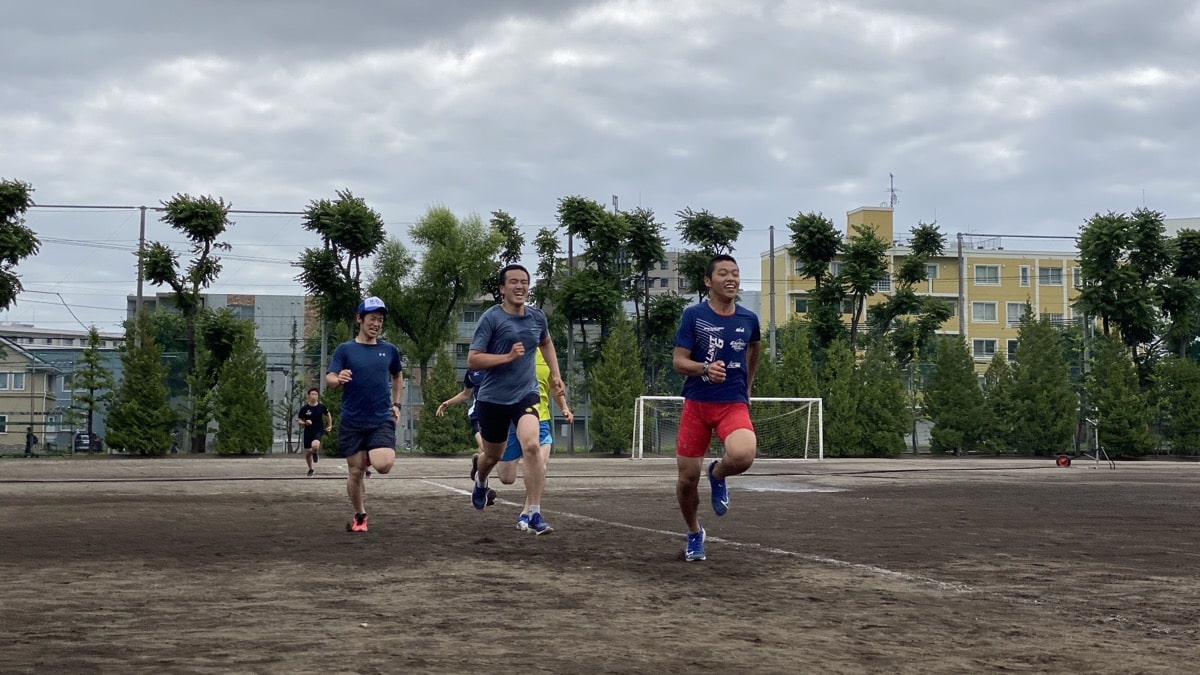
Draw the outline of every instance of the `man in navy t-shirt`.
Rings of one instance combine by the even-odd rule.
[[[487,503],[487,476],[504,455],[510,425],[515,426],[517,438],[524,453],[534,455],[539,449],[538,388],[534,350],[539,348],[551,371],[551,385],[555,392],[565,392],[545,314],[539,309],[526,305],[530,282],[529,272],[522,266],[513,264],[503,268],[499,275],[503,303],[489,308],[480,319],[469,348],[468,369],[486,371],[486,376],[476,389],[476,405],[483,447],[472,493],[472,503],[475,509],[483,509]],[[525,484],[530,507],[530,527],[550,530],[540,510],[540,501],[544,484],[544,467],[526,467]]]
[[[677,499],[688,530],[685,561],[705,560],[704,531],[698,520],[698,484],[703,463],[714,430],[725,446],[721,460],[710,463],[707,472],[712,492],[712,505],[716,515],[721,516],[728,510],[729,500],[724,478],[742,473],[749,469],[756,455],[756,436],[749,415],[749,399],[760,351],[760,328],[758,316],[735,303],[740,287],[740,272],[735,259],[727,255],[716,255],[708,264],[704,278],[708,293],[708,301],[685,308],[674,340],[673,369],[686,377],[682,392],[685,400],[676,445],[678,473]]]
[[[347,488],[356,515],[347,525],[347,531],[367,532],[363,478],[370,466],[383,475],[391,470],[395,460],[395,435],[400,416],[400,403],[403,386],[399,352],[394,345],[379,339],[388,312],[382,300],[373,296],[361,302],[357,310],[358,334],[354,339],[338,345],[333,354],[325,378],[329,388],[343,388],[338,437],[338,456],[346,458],[349,470]]]

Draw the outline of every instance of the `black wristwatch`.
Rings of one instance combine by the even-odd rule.
[[[402,404],[399,402],[393,402],[393,407],[397,409],[402,409]]]

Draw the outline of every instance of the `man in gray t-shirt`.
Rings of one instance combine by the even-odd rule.
[[[538,390],[534,349],[539,348],[551,371],[551,387],[561,393],[564,388],[553,343],[549,335],[545,314],[539,309],[525,305],[530,281],[528,271],[521,265],[507,265],[499,274],[503,302],[487,310],[481,318],[470,345],[467,367],[472,370],[487,370],[487,375],[476,391],[476,408],[483,448],[472,494],[472,505],[482,510],[487,504],[487,475],[502,458],[507,442],[509,426],[514,426],[523,451],[536,453],[539,445]],[[531,471],[527,465],[525,482],[531,501],[530,514],[531,522],[549,528],[540,512],[540,497],[544,483],[544,469]]]

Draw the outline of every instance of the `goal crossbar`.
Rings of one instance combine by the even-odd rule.
[[[823,400],[818,398],[764,397],[750,397],[751,417],[758,435],[758,456],[773,456],[823,459]],[[669,441],[673,450],[674,436],[663,441],[662,436],[677,433],[678,416],[682,409],[684,399],[680,396],[648,396],[640,396],[635,402],[631,458],[640,459],[645,457],[648,431],[655,439],[657,448]],[[647,417],[654,417],[651,429],[647,429]],[[647,403],[652,411],[647,413]]]

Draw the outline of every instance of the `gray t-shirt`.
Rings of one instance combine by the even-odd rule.
[[[479,321],[469,349],[491,354],[507,354],[518,340],[524,345],[525,353],[518,360],[489,369],[474,393],[477,401],[501,404],[514,404],[529,394],[538,392],[535,352],[539,343],[548,337],[548,324],[544,313],[539,309],[527,305],[523,315],[508,314],[500,305],[495,305],[484,312]]]

